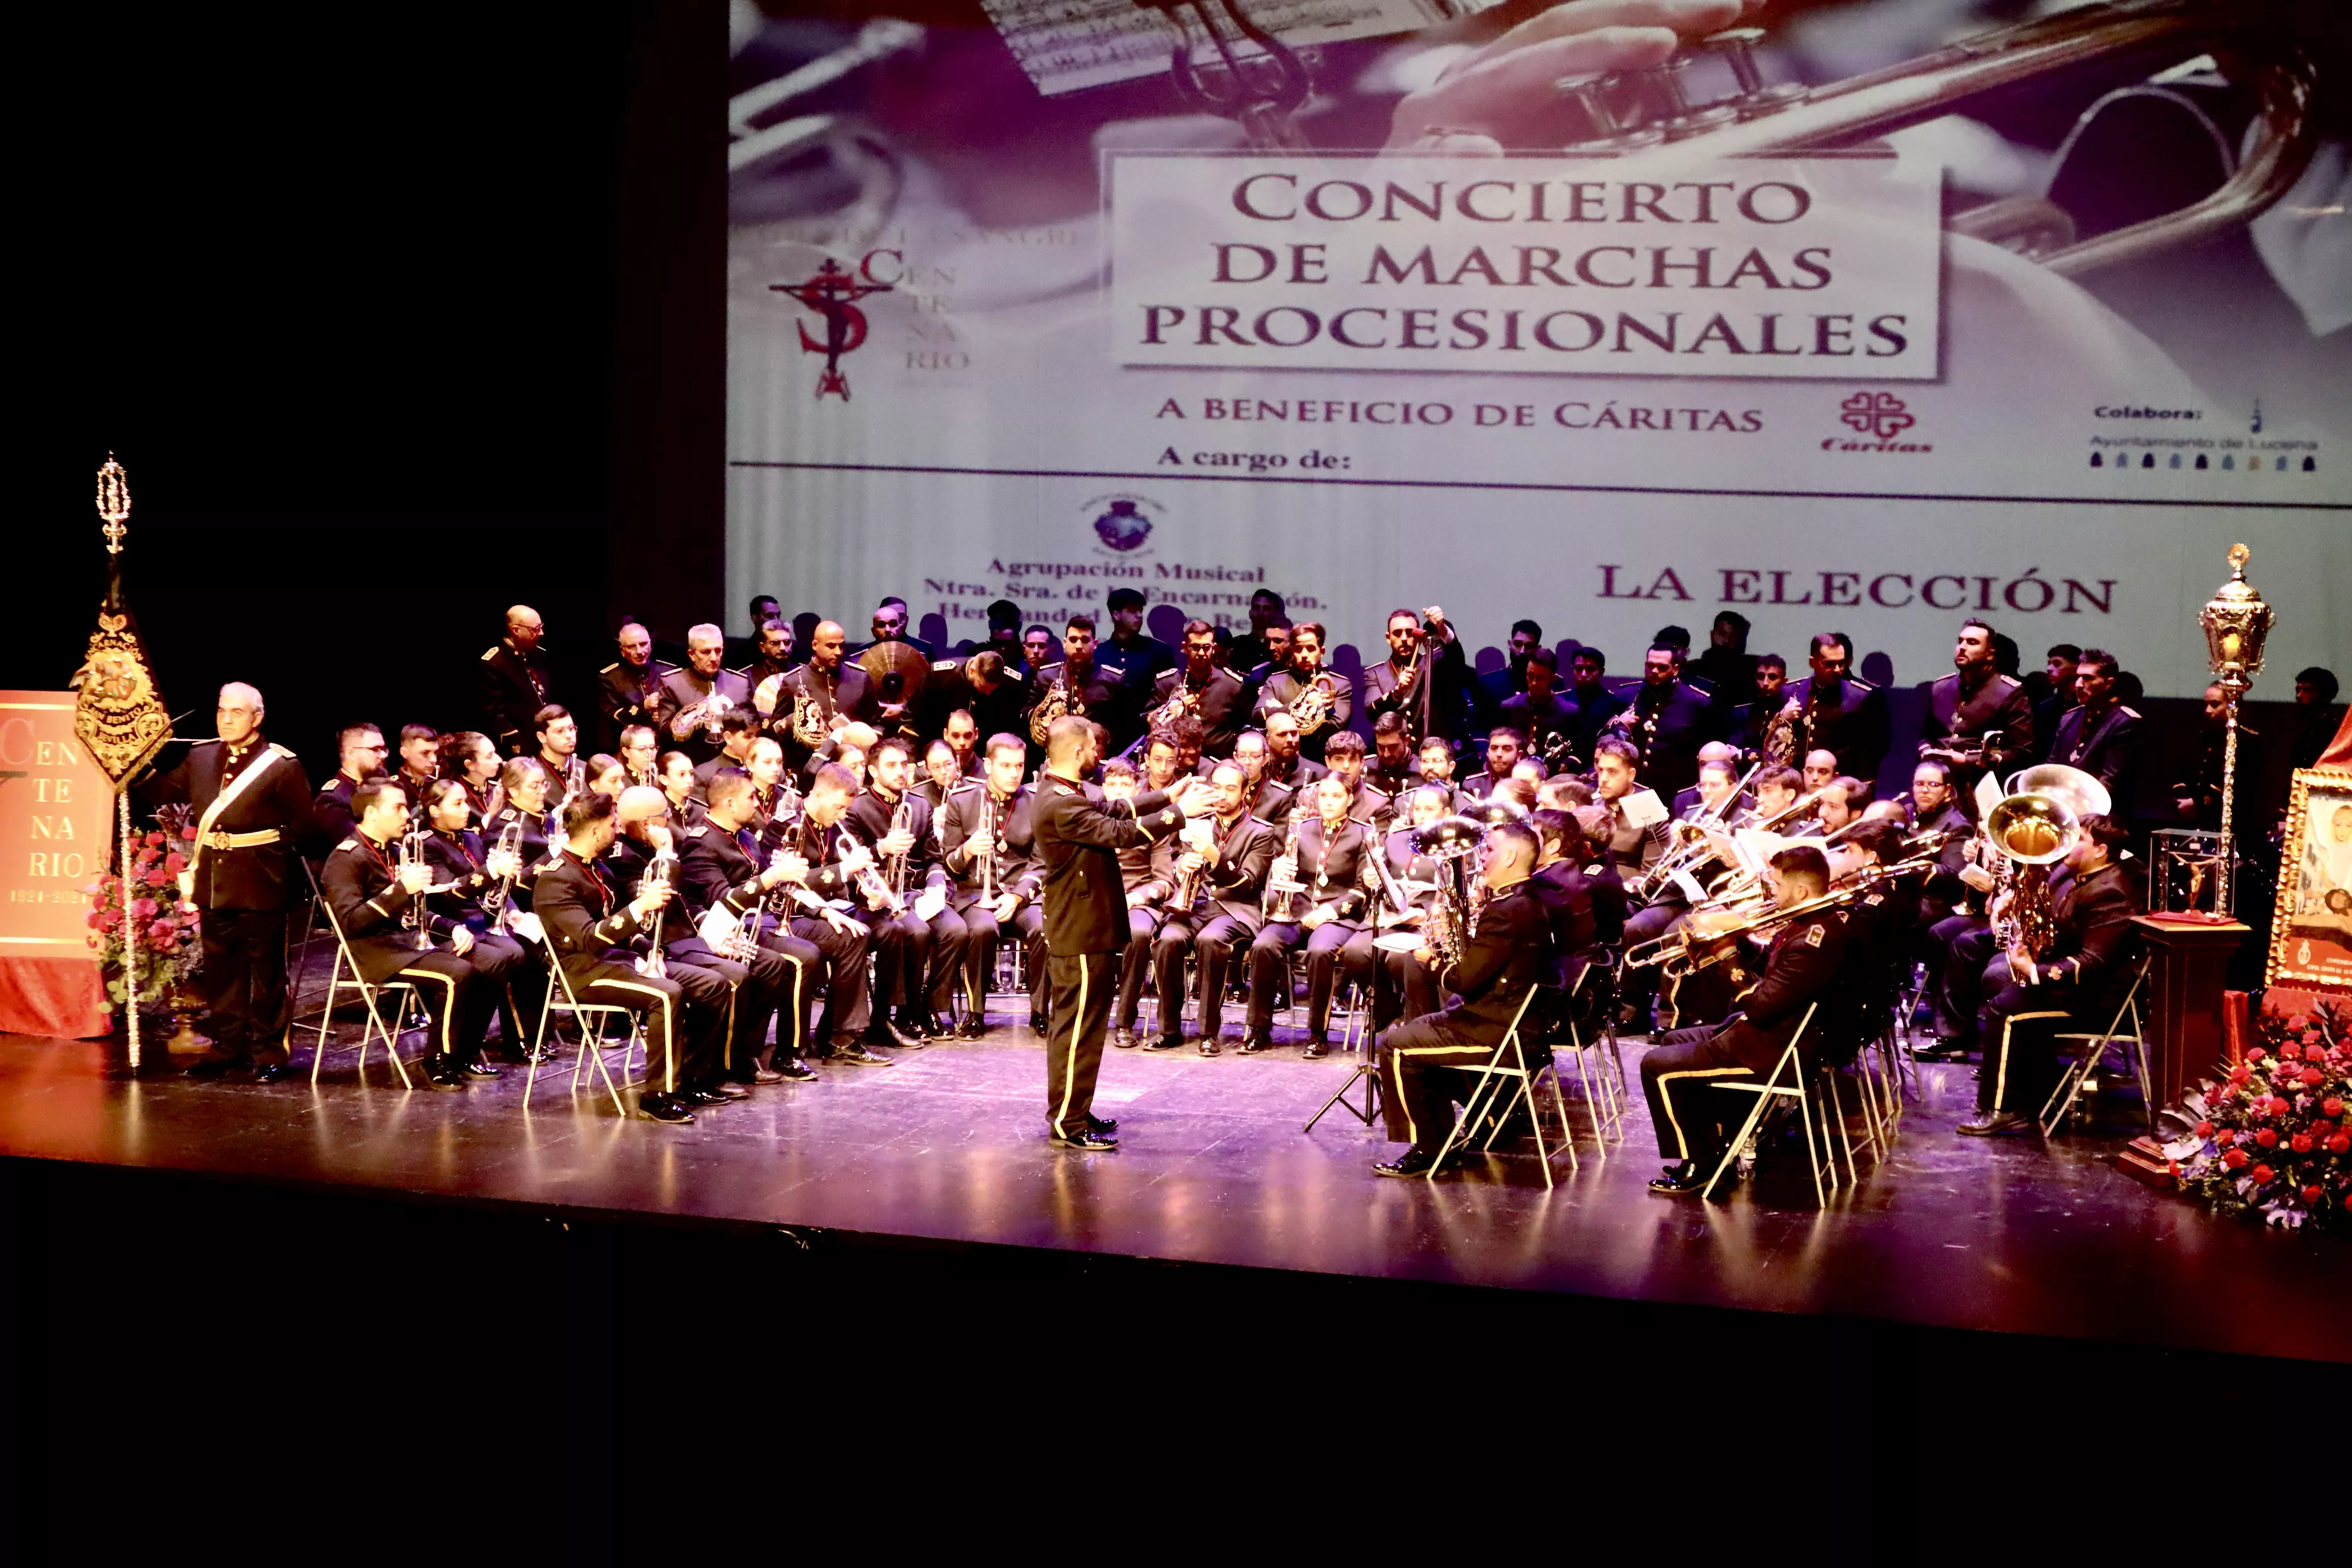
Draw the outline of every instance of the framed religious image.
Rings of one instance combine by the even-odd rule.
[[[2298,769],[2294,774],[2265,984],[2352,994],[2352,768]]]

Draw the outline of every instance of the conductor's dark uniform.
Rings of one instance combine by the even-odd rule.
[[[1382,1035],[1379,1058],[1387,1135],[1434,1155],[1452,1125],[1458,1069],[1481,1068],[1489,1060],[1535,985],[1545,979],[1553,956],[1549,915],[1524,880],[1493,894],[1478,913],[1476,934],[1465,940],[1459,963],[1444,978],[1453,997],[1443,1009],[1410,1019]]]
[[[288,1004],[285,963],[285,924],[290,858],[311,822],[310,786],[294,752],[255,735],[236,750],[220,741],[200,742],[148,793],[156,803],[186,802],[193,825],[204,830],[188,849],[192,861],[189,896],[201,910],[202,963],[196,980],[215,1043],[211,1059],[282,1064],[287,1058]]]
[[[1762,979],[1740,999],[1743,1009],[1723,1023],[1669,1031],[1643,1056],[1640,1072],[1663,1157],[1711,1165],[1720,1159],[1731,1131],[1742,1122],[1755,1103],[1748,1096],[1724,1094],[1712,1086],[1724,1082],[1759,1082],[1770,1074],[1812,1008],[1836,977],[1848,945],[1843,912],[1828,910],[1791,922],[1769,947]],[[1806,1046],[1814,1044],[1814,1034],[1808,1030]]]
[[[1118,850],[1173,835],[1183,824],[1183,814],[1163,792],[1150,792],[1113,805],[1093,790],[1048,773],[1040,775],[1034,810],[1034,848],[1042,871],[1050,1006],[1046,1036],[1048,1131],[1057,1139],[1085,1137],[1092,1122],[1091,1103],[1118,977],[1118,955],[1130,938]]]

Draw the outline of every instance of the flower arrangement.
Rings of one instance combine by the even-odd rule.
[[[2217,1213],[2259,1213],[2268,1224],[2294,1227],[2311,1220],[2325,1226],[2344,1224],[2352,1214],[2352,1132],[2347,1132],[2346,1112],[2352,1097],[2352,1004],[2314,996],[2302,1011],[2263,1016],[2256,1029],[2260,1039],[2221,1082],[2206,1084],[2191,1147],[2175,1154],[2174,1166],[2184,1189],[2203,1195]]]
[[[151,1007],[163,1005],[179,984],[194,973],[201,959],[197,907],[179,898],[176,877],[187,867],[185,858],[163,831],[151,831],[134,840],[128,923],[120,873],[110,870],[85,888],[92,904],[85,921],[91,929],[88,942],[99,953],[110,1001],[118,1010],[126,1005],[125,931],[136,929],[139,948],[137,1004]]]

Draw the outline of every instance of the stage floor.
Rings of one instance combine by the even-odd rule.
[[[2352,1362],[2352,1247],[2341,1238],[2262,1232],[2140,1186],[2104,1163],[2125,1134],[1986,1142],[1951,1133],[1971,1100],[1968,1068],[1930,1066],[1890,1160],[1816,1214],[1798,1172],[1710,1205],[1647,1192],[1659,1162],[1637,1095],[1623,1144],[1579,1143],[1583,1166],[1547,1193],[1532,1154],[1481,1158],[1437,1183],[1375,1178],[1370,1165],[1393,1147],[1339,1110],[1307,1134],[1300,1125],[1348,1075],[1352,1058],[1307,1061],[1293,1046],[1257,1058],[1110,1051],[1097,1109],[1121,1121],[1119,1152],[1095,1155],[1051,1149],[1043,1139],[1043,1052],[1023,1022],[1001,1021],[983,1040],[933,1046],[886,1068],[826,1068],[815,1083],[773,1086],[678,1129],[617,1116],[603,1091],[569,1093],[569,1069],[543,1073],[528,1111],[520,1069],[456,1090],[401,1090],[378,1055],[362,1084],[339,1054],[318,1088],[126,1076],[105,1044],[0,1037],[0,1154],[436,1198],[1358,1276],[1431,1281]]]

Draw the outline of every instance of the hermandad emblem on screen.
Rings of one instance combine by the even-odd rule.
[[[829,394],[837,394],[845,403],[850,396],[847,382],[839,366],[843,357],[863,345],[869,332],[866,316],[852,302],[871,294],[890,291],[892,285],[860,281],[829,257],[811,278],[803,283],[770,285],[771,290],[785,294],[821,318],[825,325],[823,339],[812,338],[805,322],[795,322],[803,352],[825,355],[825,366],[818,379],[815,395],[819,401]]]
[[[1849,427],[1885,442],[1917,423],[1901,398],[1890,393],[1861,391],[1840,404],[1842,422]]]
[[[1102,543],[1110,550],[1124,553],[1139,549],[1148,540],[1152,529],[1152,521],[1139,510],[1139,499],[1130,497],[1117,497],[1110,500],[1108,509],[1092,519],[1092,527]]]

